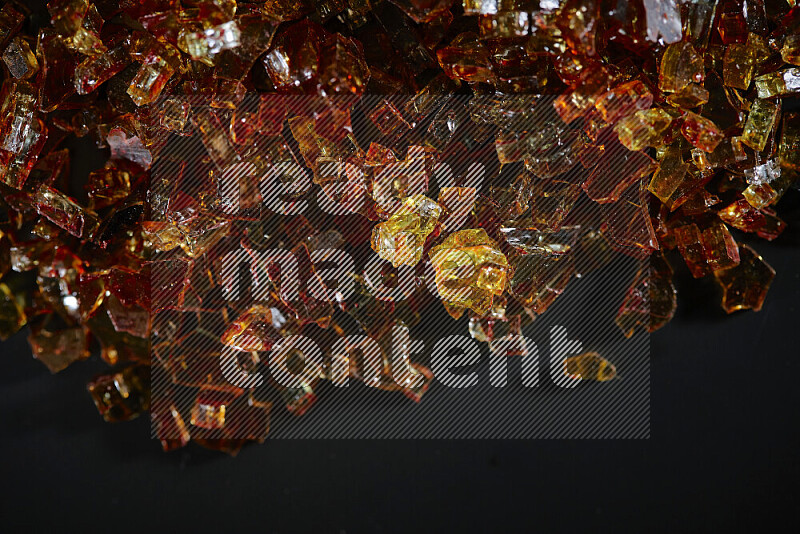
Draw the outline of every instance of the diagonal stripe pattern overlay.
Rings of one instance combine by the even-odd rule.
[[[561,439],[640,439],[649,437],[649,334],[639,327],[627,339],[614,320],[632,281],[649,277],[648,258],[627,237],[647,232],[643,222],[608,214],[622,204],[647,211],[641,192],[649,175],[637,178],[601,204],[588,196],[586,182],[615,184],[628,179],[629,160],[595,153],[579,155],[564,144],[565,132],[582,128],[561,123],[549,95],[532,95],[503,101],[455,96],[441,98],[422,114],[413,114],[412,97],[363,96],[352,110],[347,139],[337,146],[356,146],[372,158],[379,146],[390,147],[403,171],[381,184],[381,165],[372,165],[362,179],[348,158],[357,152],[331,154],[318,135],[341,127],[339,114],[321,111],[319,98],[247,95],[236,109],[221,109],[198,97],[168,97],[188,101],[192,110],[183,132],[157,128],[148,215],[157,250],[150,261],[153,316],[152,353],[153,437],[179,440],[179,428],[159,426],[155,411],[176,410],[200,439],[356,438]],[[576,190],[574,201],[564,212],[562,226],[577,227],[577,237],[600,231],[617,251],[609,262],[609,248],[581,249],[581,260],[564,289],[550,280],[530,280],[557,298],[540,313],[522,311],[520,337],[485,343],[470,336],[470,311],[453,320],[439,299],[427,250],[449,233],[481,224],[481,213],[422,238],[426,248],[416,266],[412,240],[396,241],[399,269],[379,258],[369,243],[371,228],[391,217],[398,204],[412,194],[423,194],[435,202],[442,187],[470,187],[476,198],[496,196],[505,188],[527,205],[541,184]],[[618,377],[604,382],[571,379],[564,374],[563,358],[592,350],[616,366]],[[265,108],[286,110],[285,120],[251,139],[232,127],[257,119]],[[377,297],[370,284],[388,272],[407,282],[412,298]],[[440,146],[427,146],[414,161],[416,123],[447,129]],[[370,120],[370,114],[381,105],[400,114],[411,129],[405,133]],[[387,345],[389,327],[375,335],[393,308],[406,342]],[[368,203],[338,196],[333,187],[343,183]],[[415,384],[428,384],[424,394],[409,386],[386,381],[401,374]],[[509,255],[531,251],[503,241],[498,246]],[[580,245],[574,241],[559,252],[566,258]],[[530,217],[535,206],[505,219]],[[330,173],[307,159],[314,152]],[[528,190],[514,179],[520,174],[527,176]],[[295,117],[317,118],[316,122],[291,121]],[[433,378],[422,376],[421,368],[431,368]],[[533,235],[562,236],[539,229]],[[537,137],[536,153],[531,153],[531,137]],[[506,290],[509,316],[514,305]],[[510,160],[500,166],[498,153]]]

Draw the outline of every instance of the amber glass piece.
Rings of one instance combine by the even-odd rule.
[[[94,56],[103,54],[107,51],[107,47],[103,44],[97,33],[91,29],[89,24],[87,24],[88,17],[84,20],[84,24],[72,35],[64,37],[64,43],[70,49],[86,56]]]
[[[686,197],[686,201],[681,206],[681,212],[683,215],[692,216],[704,214],[711,208],[717,205],[720,201],[719,197],[710,193],[703,187],[697,187],[690,192]]]
[[[470,82],[491,82],[494,78],[490,61],[488,48],[481,42],[476,34],[468,32],[459,35],[451,41],[449,45],[438,50],[437,57],[442,68],[450,78]]]
[[[301,152],[308,166],[315,169],[318,161],[331,159],[337,157],[339,153],[338,148],[335,142],[319,134],[316,129],[316,122],[312,117],[299,116],[289,119],[288,122],[293,136],[298,143]]]
[[[217,167],[224,169],[239,158],[232,140],[228,134],[229,130],[223,124],[220,116],[211,110],[201,109],[196,109],[192,116],[192,125],[198,132],[208,155]]]
[[[15,295],[6,283],[0,282],[0,340],[4,341],[21,329],[26,324],[27,320],[24,309],[20,296]]]
[[[512,356],[524,356],[528,354],[521,328],[522,320],[521,315],[505,316],[505,303],[501,306],[495,306],[486,317],[473,316],[469,318],[469,334],[475,340],[487,343],[492,354],[496,354],[507,357]]]
[[[226,413],[226,422],[223,434],[232,438],[258,442],[263,443],[269,433],[272,402],[254,399],[254,395],[239,395],[230,405]]]
[[[391,328],[393,321],[391,314],[391,303],[379,300],[371,293],[364,278],[358,275],[352,275],[355,282],[355,288],[352,295],[345,301],[339,303],[342,310],[348,313],[370,337],[378,338]]]
[[[367,116],[384,135],[394,137],[399,137],[412,128],[412,124],[408,121],[392,102],[388,100],[384,100]]]
[[[676,92],[684,88],[690,83],[699,83],[703,81],[705,73],[703,58],[697,52],[690,42],[683,41],[669,45],[665,51],[661,60],[659,74],[659,88],[666,92]]]
[[[659,146],[662,142],[663,134],[672,122],[672,116],[662,109],[655,108],[639,111],[621,120],[615,125],[614,129],[618,136],[620,142],[630,150],[641,150],[649,146]]]
[[[561,31],[563,38],[572,49],[580,50],[588,56],[595,55],[595,41],[597,29],[600,21],[599,4],[596,0],[567,0],[562,3],[555,20],[555,24]]]
[[[294,92],[303,87],[314,87],[318,70],[318,64],[321,53],[320,45],[326,34],[324,29],[315,24],[304,21],[289,28],[277,36],[271,51],[267,53],[263,60],[264,65],[274,87],[280,92]]]
[[[398,162],[397,158],[391,149],[372,141],[365,155],[365,164],[369,166],[382,166]]]
[[[458,86],[450,78],[443,74],[439,74],[405,103],[404,110],[411,114],[428,114],[434,111],[440,105],[447,101],[452,93]]]
[[[144,229],[160,250],[170,250],[178,246],[191,258],[202,256],[207,250],[228,234],[230,227],[230,221],[212,216],[204,216],[200,214],[195,214],[179,221],[160,224],[154,224]]]
[[[749,245],[741,245],[741,263],[735,267],[715,272],[715,278],[723,290],[723,295],[721,304],[723,309],[728,313],[744,309],[751,309],[755,311],[760,311],[775,273],[772,267],[768,264]]]
[[[347,38],[339,34],[332,34],[322,44],[324,52],[321,58],[319,67],[320,71],[318,93],[323,96],[336,95],[360,95],[364,90],[370,78],[370,72],[364,57],[363,47],[360,42],[352,38]]]
[[[489,344],[491,351],[491,344],[494,340],[509,334],[521,335],[519,328],[520,322],[518,319],[513,325],[513,317],[509,318],[506,314],[507,304],[507,299],[503,298],[498,298],[493,302],[493,306],[486,315],[482,317],[474,314],[470,315],[469,325],[468,329],[472,338]]]
[[[145,338],[149,337],[150,333],[150,320],[149,311],[139,306],[133,305],[123,305],[117,296],[112,294],[107,297],[104,302],[105,309],[115,331],[120,334],[129,334],[134,337]]]
[[[124,125],[120,128],[114,128],[105,136],[105,140],[110,150],[112,159],[122,159],[130,161],[145,170],[149,169],[153,160],[152,154],[144,144],[149,140],[141,138],[138,134],[142,131],[137,131],[132,127],[128,127]]]
[[[595,105],[606,122],[613,123],[618,119],[640,110],[644,110],[649,109],[653,101],[653,95],[641,80],[634,80],[615,87],[598,98]]]
[[[14,143],[15,149],[8,151],[0,145],[0,181],[15,189],[22,189],[38,160],[48,138],[48,133],[43,122],[34,116],[31,122],[16,120],[13,135],[20,132],[21,136],[11,135],[6,136],[4,143]]]
[[[705,88],[709,91],[709,101],[702,106],[700,114],[712,121],[723,131],[728,131],[734,128],[738,128],[745,117],[742,111],[745,107],[739,96],[737,91],[729,87],[725,86],[721,78],[717,75],[715,71],[709,71],[708,75],[704,84]]]
[[[446,237],[444,241],[430,250],[429,256],[435,272],[435,280],[440,298],[449,305],[472,309],[476,313],[483,316],[491,307],[494,296],[502,295],[506,285],[509,267],[505,256],[499,249],[496,244],[483,229],[471,229],[455,232]]]
[[[92,56],[88,57],[76,67],[74,80],[75,88],[78,94],[84,95],[93,91],[102,84],[123,70],[130,60],[124,49],[120,46],[115,48],[100,56]]]
[[[25,16],[16,9],[13,4],[9,2],[4,4],[2,8],[0,8],[0,47],[5,46],[9,39],[14,36],[25,21]]]
[[[301,241],[290,250],[298,261],[300,284],[298,295],[294,298],[285,298],[279,282],[281,277],[270,274],[271,280],[279,286],[278,290],[284,304],[292,310],[299,326],[312,323],[316,324],[321,328],[328,328],[331,322],[331,316],[333,312],[333,305],[327,296],[316,297],[309,289],[312,284],[321,287],[323,282],[319,277],[310,258],[308,244]]]
[[[787,36],[781,49],[781,55],[784,62],[795,65],[800,65],[800,34],[795,34]]]
[[[455,110],[449,109],[442,107],[434,116],[427,130],[429,136],[426,142],[430,147],[442,149],[453,137],[456,129],[458,128],[460,120]]]
[[[511,178],[508,172],[503,172],[502,168],[497,180],[506,186],[492,186],[490,193],[491,200],[495,203],[498,216],[504,219],[519,217],[523,212],[527,210],[532,192],[532,178],[530,173],[524,171],[517,173],[515,177]]]
[[[274,325],[272,309],[263,305],[253,305],[234,320],[229,325],[221,337],[221,342],[240,351],[269,351],[275,343],[279,342],[283,337]]]
[[[475,203],[477,192],[474,187],[441,187],[437,203],[443,208],[443,214],[441,220],[444,229],[448,231],[456,231],[464,224]]]
[[[166,398],[167,393],[162,392],[153,399],[150,413],[155,435],[159,439],[164,451],[167,452],[186,446],[191,438],[183,418],[175,403]]]
[[[769,51],[763,39],[756,34],[749,34],[746,44],[738,43],[728,45],[725,49],[723,60],[723,78],[727,86],[744,90],[748,89],[759,64],[769,56]]]
[[[40,265],[40,260],[45,260],[51,257],[54,245],[48,241],[43,239],[36,239],[36,240],[21,242],[11,246],[9,249],[9,261],[11,269],[17,272],[23,272],[32,270]]]
[[[511,39],[521,37],[527,37],[531,23],[531,19],[528,13],[516,11],[508,11],[490,15],[479,16],[479,20],[480,37],[485,40],[504,39]]]
[[[517,224],[524,221],[506,221],[501,232],[507,243],[513,247],[527,254],[535,252],[545,252],[555,254],[566,254],[576,245],[581,232],[581,226],[564,226],[557,230],[541,230],[525,225]]]
[[[392,47],[398,51],[407,63],[407,68],[417,74],[428,68],[435,67],[436,59],[425,46],[423,38],[400,10],[387,1],[379,4],[370,3],[364,0],[355,0],[361,3],[366,4],[372,7],[372,14],[378,21],[380,25],[385,31]]]
[[[530,217],[532,225],[538,229],[545,229],[556,230],[561,227],[562,223],[573,208],[580,194],[580,187],[574,184],[563,184],[553,183],[549,184],[539,183],[534,185],[533,194],[530,199]]]
[[[579,355],[568,357],[565,361],[565,374],[581,380],[585,380],[603,382],[614,379],[617,373],[615,366],[610,362],[595,352],[586,352]]]
[[[526,169],[538,178],[547,179],[569,171],[578,161],[581,148],[585,145],[577,130],[559,130],[565,125],[550,123],[526,136],[524,148],[525,152],[524,159]]]
[[[178,37],[178,47],[194,59],[213,66],[215,56],[224,50],[235,48],[241,45],[241,33],[236,21],[230,21],[198,32],[181,32]]]
[[[580,239],[577,245],[574,261],[575,265],[575,277],[580,278],[596,270],[600,269],[612,261],[615,256],[615,254],[604,234],[598,230],[589,230]]]
[[[655,165],[653,160],[642,152],[632,152],[627,150],[619,145],[608,144],[605,148],[605,152],[589,178],[583,183],[582,187],[589,197],[596,202],[603,204],[617,201],[626,189],[654,171]]]
[[[740,137],[728,137],[721,141],[711,153],[707,152],[697,148],[691,151],[693,161],[695,165],[701,172],[709,174],[715,169],[745,160],[747,156],[742,145],[742,141]]]
[[[679,148],[670,146],[665,152],[659,164],[659,166],[649,183],[648,190],[661,200],[664,204],[670,204],[670,200],[683,182],[688,168],[688,163],[684,162]]]
[[[719,270],[732,267],[739,264],[739,247],[724,223],[719,222],[710,225],[701,231],[696,224],[689,224],[681,226],[675,229],[675,236],[677,245],[695,279]]]
[[[34,197],[37,211],[52,222],[76,237],[87,237],[95,228],[97,224],[96,217],[64,194],[49,186],[41,186]]]
[[[758,99],[753,102],[744,127],[744,131],[741,137],[742,142],[757,151],[763,151],[771,134],[780,111],[780,104],[770,100]]]
[[[239,144],[248,144],[260,134],[267,135],[277,135],[281,133],[283,120],[286,112],[280,98],[271,99],[266,97],[260,100],[258,110],[254,111],[238,108],[232,111],[230,122],[230,134],[233,141]],[[190,110],[189,102],[182,102],[176,99],[170,99],[169,102],[174,102],[173,110],[170,114],[169,122],[175,126],[170,125],[170,129],[180,131],[185,123],[184,116],[188,117]],[[162,118],[162,124],[166,119],[167,113]]]
[[[85,329],[79,326],[51,330],[48,324],[32,327],[28,340],[31,346],[34,357],[46,365],[51,373],[59,372],[77,360],[89,358],[88,341]]]
[[[123,199],[129,194],[132,181],[131,173],[127,170],[115,167],[107,167],[90,173],[86,188],[90,200],[89,209],[94,210],[111,206]]]
[[[23,155],[23,149],[26,142],[30,142],[30,131],[35,120],[36,96],[34,87],[26,81],[15,81],[10,79],[3,82],[1,107],[0,109],[4,116],[1,124],[0,135],[0,148],[9,152]]]
[[[688,111],[681,125],[681,132],[686,140],[696,147],[706,152],[713,152],[724,136],[715,123],[706,118]]]
[[[38,38],[36,54],[41,63],[41,75],[43,79],[40,91],[40,106],[43,111],[49,112],[53,110],[75,91],[74,86],[70,81],[74,79],[74,74],[77,63],[75,54],[67,48],[62,38],[50,30],[41,30]]]
[[[690,83],[678,91],[667,96],[667,102],[674,106],[686,109],[693,109],[709,101],[709,92],[703,86],[694,83]]]
[[[88,0],[51,0],[47,6],[48,10],[51,15],[53,25],[60,34],[65,36],[73,34],[79,29],[89,8],[89,4]]]
[[[129,85],[127,93],[138,107],[149,104],[155,101],[159,96],[170,78],[174,72],[169,63],[164,59],[158,56],[152,56],[143,63]]]
[[[160,347],[154,347],[155,358],[168,374],[169,380],[178,385],[196,388],[201,387],[213,388],[220,391],[238,391],[222,373],[220,362],[220,352],[211,348],[217,346],[217,338],[210,332],[203,336],[196,333],[181,338],[179,344],[167,343]],[[193,343],[201,343],[205,346],[191,345]],[[241,353],[246,356],[250,353]]]
[[[599,97],[608,91],[612,79],[608,70],[603,67],[596,67],[582,71],[577,84],[572,92],[563,94],[557,97],[553,102],[554,107],[564,123],[568,124],[580,117],[596,103]]]
[[[38,70],[39,66],[38,62],[27,41],[19,37],[15,37],[10,43],[3,53],[3,60],[13,77],[19,79],[27,79],[33,76]]]
[[[717,29],[724,44],[741,43],[745,43],[747,36],[747,23],[742,11],[736,12],[728,12],[720,14],[717,24]]]
[[[674,236],[677,247],[694,277],[699,278],[711,273],[706,263],[703,249],[702,234],[697,225],[693,224],[682,225],[674,230]]]
[[[149,342],[150,324],[149,312],[140,307],[124,307],[116,296],[112,295],[107,298],[102,294],[97,300],[91,299],[92,295],[86,295],[79,292],[79,298],[90,297],[85,305],[88,311],[82,311],[84,317],[90,316],[86,321],[93,338],[97,340],[101,348],[100,358],[110,365],[133,362],[144,363],[150,363],[151,349]],[[136,332],[135,336],[129,332]],[[82,308],[85,302],[81,301]]]
[[[372,196],[382,217],[387,218],[397,210],[405,197],[423,194],[428,191],[430,175],[430,153],[422,146],[409,146],[405,160],[389,164],[375,169],[372,182]]]
[[[191,411],[190,422],[193,426],[209,430],[225,428],[227,420],[233,404],[237,397],[235,394],[208,389],[200,389],[196,397]]]
[[[739,257],[738,246],[727,228],[724,224],[715,225],[703,230],[703,247],[707,263],[711,270],[715,271],[733,266],[739,264]]]
[[[689,39],[701,48],[705,48],[708,43],[710,34],[713,29],[713,24],[718,4],[716,1],[702,2],[694,2],[684,6],[686,11],[683,21],[683,26],[684,32]]]
[[[771,211],[761,211],[755,208],[745,199],[739,199],[717,212],[721,220],[733,227],[744,232],[755,233],[760,237],[769,240],[773,240],[781,234],[787,225]]]
[[[654,332],[662,327],[671,320],[674,315],[677,305],[677,292],[672,281],[673,270],[662,253],[651,255],[649,269],[645,268],[638,271],[628,289],[615,319],[617,325],[626,337],[631,337],[637,326],[644,328],[647,332]]]
[[[544,313],[563,292],[574,273],[573,257],[569,254],[563,255],[553,253],[549,251],[537,251],[517,256],[512,260],[513,276],[509,283],[509,292],[520,304],[538,314]]]
[[[98,410],[105,420],[111,422],[127,421],[136,417],[149,409],[150,403],[150,369],[147,365],[127,367],[123,370],[95,377],[88,385],[87,388]]]
[[[800,171],[800,112],[792,112],[790,113],[785,113],[782,122],[782,131],[779,149],[779,158],[781,166],[795,170]]]
[[[222,50],[215,58],[217,76],[239,80],[247,76],[259,56],[268,50],[280,21],[275,19],[271,14],[262,12],[248,13],[236,18],[240,34],[240,46]]]
[[[615,249],[624,254],[638,258],[643,258],[650,255],[653,251],[658,250],[659,246],[648,210],[647,201],[647,192],[642,183],[637,186],[629,187],[617,202],[602,205],[603,223],[601,228],[604,234]]]

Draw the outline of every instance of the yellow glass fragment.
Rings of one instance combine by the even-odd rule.
[[[585,353],[567,358],[565,362],[565,373],[577,379],[584,380],[589,380],[602,382],[610,380],[616,377],[616,368],[612,363],[595,352],[587,352]]]
[[[424,243],[428,236],[434,229],[442,212],[441,206],[424,195],[419,194],[405,199],[398,210],[386,221],[375,226],[372,233],[371,244],[372,248],[382,258],[392,263],[393,266],[405,265],[414,266],[419,262],[422,256]]]
[[[639,111],[619,121],[614,128],[620,142],[630,150],[640,150],[649,146],[657,146],[661,143],[662,135],[672,122],[672,117],[665,110],[655,108]]]
[[[479,315],[484,315],[491,309],[494,296],[502,295],[507,283],[508,265],[506,258],[483,228],[458,231],[449,235],[441,244],[431,249],[430,254],[431,263],[435,271],[435,281],[439,295],[449,309],[454,306],[459,313],[463,313],[463,308],[469,308]]]
[[[743,143],[757,151],[763,151],[775,124],[780,108],[779,103],[770,100],[758,99],[752,105],[741,138]]]

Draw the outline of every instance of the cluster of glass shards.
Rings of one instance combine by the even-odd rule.
[[[557,300],[570,283],[622,256],[650,261],[610,306],[625,337],[640,327],[652,332],[670,320],[678,304],[668,256],[682,257],[694,277],[707,277],[721,287],[723,310],[760,309],[775,272],[751,247],[737,243],[738,231],[773,240],[786,228],[774,207],[798,179],[800,152],[800,7],[787,0],[621,0],[303,0],[299,1],[171,0],[54,0],[38,15],[14,0],[0,7],[0,49],[4,66],[0,103],[0,334],[3,340],[27,325],[32,353],[54,373],[98,351],[111,370],[91,381],[89,391],[106,421],[127,420],[149,410],[165,450],[183,446],[190,440],[234,454],[245,442],[265,439],[275,404],[299,416],[313,407],[321,381],[333,380],[336,362],[346,362],[351,376],[366,379],[364,353],[377,357],[380,387],[419,401],[433,378],[430,369],[416,362],[403,371],[411,378],[398,385],[395,376],[392,337],[424,321],[427,306],[443,306],[454,319],[467,314],[471,336],[513,356],[525,349],[508,341]],[[272,347],[309,329],[320,329],[334,341],[362,332],[364,343],[340,343],[317,368],[299,348],[286,354],[283,365],[304,369],[296,388],[272,384],[278,397],[262,397],[229,381],[219,359],[231,353],[238,368],[254,368]],[[302,284],[292,292],[277,259],[263,265],[259,297],[245,306],[222,301],[222,258],[234,248],[253,255],[269,247],[295,257]],[[315,291],[323,283],[319,262],[345,250],[377,261],[378,269],[346,270],[339,282],[352,288],[348,295]],[[71,176],[67,139],[90,138],[109,158],[87,177]],[[594,352],[568,361],[567,373],[607,381],[616,368]],[[260,188],[258,179],[280,168],[281,209],[263,210],[273,190]],[[325,218],[292,211],[312,190]],[[377,286],[405,292],[402,303],[380,298]],[[164,146],[186,141],[200,149],[171,151]],[[399,281],[404,270],[412,273],[409,288]],[[155,391],[157,376],[170,385]]]

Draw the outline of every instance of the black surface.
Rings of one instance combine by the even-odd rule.
[[[775,527],[791,531],[798,526],[798,400],[798,303],[800,299],[800,195],[793,191],[785,200],[780,212],[795,227],[773,243],[757,243],[757,249],[778,271],[765,308],[760,313],[742,312],[727,316],[718,308],[716,289],[706,281],[694,281],[679,267],[679,312],[673,323],[652,337],[651,439],[632,441],[275,441],[244,449],[236,459],[194,447],[163,455],[157,442],[150,439],[147,419],[119,425],[103,424],[83,387],[87,377],[104,366],[98,362],[81,362],[54,376],[30,357],[24,337],[19,334],[0,347],[0,467],[2,532],[100,530],[120,532],[154,530],[230,532],[243,529],[264,532],[473,532],[520,531],[565,532],[592,527],[592,531],[705,532],[744,532]]]

